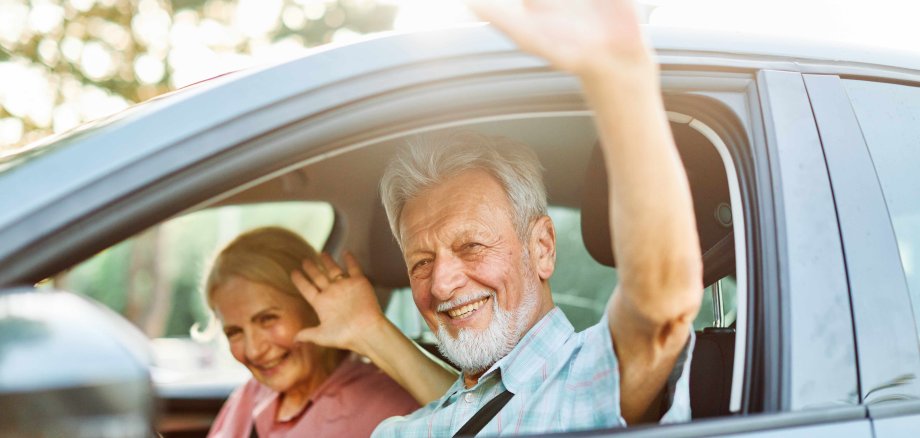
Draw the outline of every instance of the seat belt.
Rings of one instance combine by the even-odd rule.
[[[498,413],[510,400],[514,394],[507,390],[496,396],[488,402],[467,421],[453,436],[455,438],[465,436],[474,436],[480,432]]]

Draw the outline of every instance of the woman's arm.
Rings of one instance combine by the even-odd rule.
[[[363,274],[357,262],[351,254],[345,254],[347,274],[336,264],[328,254],[323,254],[323,269],[318,268],[309,261],[302,263],[305,274],[295,271],[290,277],[303,296],[315,310],[320,320],[319,326],[303,329],[295,338],[300,342],[312,342],[323,346],[347,349],[367,357],[412,395],[422,406],[441,397],[457,378],[457,373],[446,364],[429,355],[409,339],[385,317],[380,307],[371,284]]]

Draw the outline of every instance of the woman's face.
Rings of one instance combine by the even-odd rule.
[[[314,344],[294,343],[294,336],[303,328],[317,324],[316,318],[307,305],[301,298],[285,294],[272,287],[233,276],[229,281],[214,291],[212,297],[215,312],[221,321],[234,358],[247,367],[258,381],[276,391],[284,393],[299,386],[309,384],[311,373],[320,367],[322,349]]]

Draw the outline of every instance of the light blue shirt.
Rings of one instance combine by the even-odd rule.
[[[617,359],[613,349],[606,313],[599,323],[577,334],[559,307],[553,309],[528,331],[512,351],[486,371],[473,388],[465,389],[462,375],[442,397],[407,416],[390,418],[378,425],[372,437],[451,437],[488,401],[507,389],[515,395],[479,434],[485,436],[543,433],[621,427],[626,425],[621,415]],[[690,421],[689,367],[694,338],[691,330],[690,339],[668,380],[669,408],[660,423]]]

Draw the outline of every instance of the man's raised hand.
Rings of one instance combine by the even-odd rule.
[[[556,68],[587,78],[614,69],[631,68],[637,65],[645,67],[650,58],[638,21],[633,0],[466,0],[467,5],[482,19],[488,21],[505,33],[523,49],[546,59]]]

